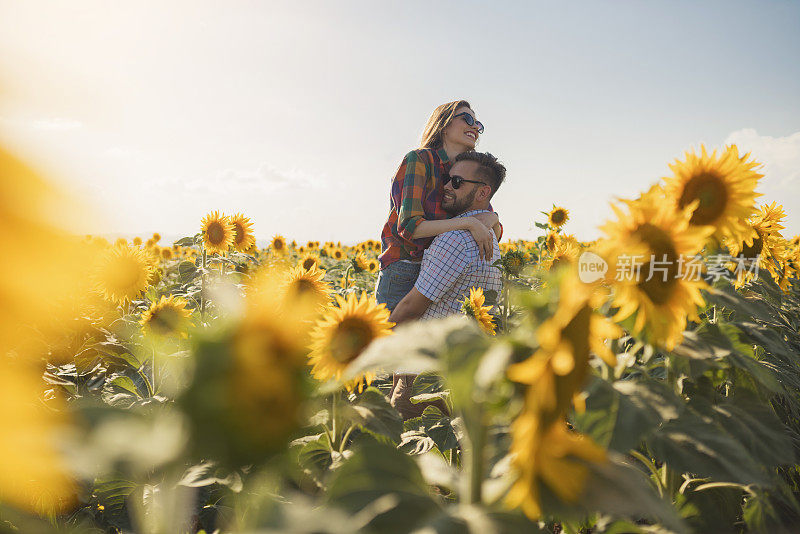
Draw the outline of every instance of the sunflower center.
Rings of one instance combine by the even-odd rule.
[[[207,229],[207,233],[208,241],[213,245],[218,245],[222,244],[225,240],[225,230],[223,226],[220,222],[214,222],[210,223]]]
[[[633,233],[649,247],[652,257],[643,259],[647,261],[642,266],[639,276],[638,286],[651,300],[655,305],[661,305],[668,301],[677,282],[678,267],[678,255],[671,239],[664,230],[650,223],[643,223]]]
[[[292,283],[294,291],[298,294],[302,294],[317,293],[317,288],[315,284],[310,280],[303,278],[299,278]]]
[[[353,317],[346,318],[340,322],[333,336],[331,344],[331,354],[336,361],[343,364],[347,364],[356,359],[359,355],[373,339],[373,334],[371,326],[360,318]]]
[[[277,250],[282,250],[284,247],[283,241],[279,240],[275,240],[273,243],[273,248]]]
[[[244,240],[245,234],[244,227],[238,222],[234,222],[234,243],[238,245],[242,244]]]
[[[303,262],[302,265],[304,269],[309,270],[315,265],[316,265],[316,261],[314,258],[308,257],[310,258],[306,258]]]
[[[585,304],[562,330],[561,335],[562,339],[566,340],[571,344],[576,363],[587,361],[590,350],[589,344],[589,340],[592,309]]]
[[[176,331],[181,319],[181,315],[174,309],[169,307],[165,307],[157,310],[154,310],[147,323],[150,328],[156,333],[164,335]]]
[[[687,182],[678,201],[679,207],[683,208],[698,198],[699,204],[691,216],[690,222],[694,225],[705,225],[714,223],[724,212],[728,201],[728,191],[725,184],[718,175],[711,173],[704,173],[693,177]]]
[[[742,249],[740,254],[748,259],[754,259],[762,253],[764,244],[763,238],[759,232],[758,236],[753,238],[752,245],[749,246],[745,243],[742,244]]]
[[[553,224],[558,225],[562,224],[566,218],[566,213],[562,210],[554,210],[551,216],[551,220]]]
[[[126,290],[131,287],[138,286],[141,277],[144,271],[143,266],[137,262],[129,258],[120,258],[109,265],[106,281],[109,287],[121,290]]]

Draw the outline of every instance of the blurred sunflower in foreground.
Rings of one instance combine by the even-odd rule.
[[[229,249],[234,243],[234,227],[229,218],[223,215],[220,215],[218,211],[214,211],[205,216],[201,222],[201,226],[204,246],[206,251],[211,254],[216,253],[223,255],[227,254]]]
[[[152,280],[156,269],[153,258],[141,249],[122,245],[118,245],[105,251],[94,268],[93,277],[97,291],[110,301],[122,305],[136,299],[145,291]]]
[[[617,219],[609,222],[599,228],[608,236],[597,243],[598,252],[609,263],[608,278],[613,290],[613,305],[619,308],[613,319],[618,322],[635,314],[635,320],[631,329],[634,334],[644,331],[649,341],[670,350],[680,341],[688,319],[697,320],[697,309],[705,303],[700,291],[707,286],[701,277],[684,270],[688,260],[703,249],[706,240],[714,231],[714,226],[692,226],[689,219],[695,203],[678,212],[667,201],[664,191],[660,186],[655,186],[636,200],[622,200],[627,210],[612,204]]]
[[[306,360],[308,333],[319,310],[312,301],[305,299],[284,299],[286,270],[261,268],[246,284],[246,292],[240,315],[221,331],[198,334],[194,375],[180,402],[189,417],[193,446],[198,457],[214,457],[230,467],[262,462],[268,457],[284,449],[289,439],[302,423],[304,404],[310,392],[307,382]]]
[[[391,329],[394,325],[389,319],[390,311],[382,304],[377,304],[374,298],[362,292],[360,297],[350,293],[346,299],[336,295],[337,306],[330,308],[324,318],[320,320],[311,335],[312,339],[309,363],[312,367],[312,376],[321,381],[333,379],[340,380],[343,372],[363,351],[373,340],[391,334]],[[345,386],[350,391],[361,391],[372,382],[375,377],[372,373],[367,373],[348,382]]]
[[[540,484],[546,484],[561,500],[574,503],[580,496],[589,472],[586,464],[575,459],[591,462],[602,462],[606,459],[605,451],[588,438],[567,430],[564,417],[588,377],[590,354],[595,353],[609,365],[617,363],[614,354],[605,344],[606,339],[618,337],[623,331],[595,310],[604,300],[593,286],[580,282],[573,270],[561,273],[556,311],[537,328],[538,349],[532,356],[508,369],[508,375],[511,380],[527,385],[522,412],[516,418],[511,427],[513,464],[519,476],[507,497],[510,506],[519,506],[533,520],[541,516],[540,497]]]
[[[737,242],[746,239],[750,233],[745,221],[755,212],[755,199],[762,194],[756,192],[758,180],[764,176],[754,170],[761,165],[754,161],[747,161],[749,154],[740,157],[736,145],[728,146],[718,157],[716,150],[708,154],[705,147],[701,145],[701,153],[687,152],[685,162],[677,161],[669,166],[674,175],[665,179],[666,183],[665,188],[667,196],[680,212],[696,202],[696,207],[691,211],[690,226],[711,226],[715,229],[713,235],[720,243],[725,237]]]
[[[13,261],[0,262],[0,428],[0,500],[31,512],[53,514],[65,511],[75,502],[76,484],[71,477],[65,460],[56,448],[60,434],[70,423],[70,415],[56,398],[44,405],[40,366],[35,363],[44,355],[34,351],[39,335],[48,336],[61,328],[73,309],[89,298],[90,292],[85,290],[85,268],[94,262],[95,247],[82,244],[80,240],[59,228],[60,222],[73,220],[74,214],[83,212],[58,195],[30,168],[0,147],[0,247],[5,251],[13,251]],[[64,306],[68,301],[75,306]]]

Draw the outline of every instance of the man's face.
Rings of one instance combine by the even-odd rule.
[[[458,189],[454,189],[452,177],[459,176],[465,180],[470,180],[476,182],[484,182],[479,178],[475,174],[479,166],[475,161],[459,161],[454,164],[450,171],[451,180],[444,186],[442,205],[443,209],[452,215],[457,215],[462,213],[471,209],[475,200],[475,196],[479,189],[486,186],[479,183],[463,182]]]

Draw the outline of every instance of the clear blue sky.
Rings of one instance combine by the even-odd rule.
[[[416,146],[424,123],[435,105],[462,97],[470,101],[487,129],[478,147],[498,155],[508,166],[508,180],[493,201],[509,236],[534,238],[533,220],[556,202],[572,211],[567,230],[584,240],[596,237],[614,196],[633,196],[668,172],[667,164],[702,142],[713,148],[734,141],[767,165],[763,199],[783,202],[789,214],[786,235],[800,233],[800,2],[642,2],[293,2],[139,2],[134,4],[76,1],[61,4],[21,0],[0,4],[0,140],[60,177],[102,210],[106,220],[95,232],[191,234],[207,210],[240,211],[252,218],[259,239],[281,232],[289,238],[352,241],[377,237],[387,214],[389,182],[404,153]]]

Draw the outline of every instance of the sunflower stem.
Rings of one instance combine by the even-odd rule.
[[[337,416],[337,395],[334,393],[331,400],[331,423],[332,429],[331,431],[332,435],[332,439],[331,446],[334,450],[337,446]]]
[[[486,437],[486,428],[481,419],[482,414],[480,408],[476,407],[477,414],[474,414],[474,419],[470,417],[465,417],[465,422],[468,436],[469,446],[466,450],[466,459],[469,472],[468,477],[468,489],[467,496],[469,504],[479,504],[482,500],[482,493],[484,449]],[[467,419],[472,419],[471,424]]]
[[[350,435],[355,428],[355,425],[351,425],[345,433],[341,441],[339,448],[339,452],[340,454],[344,452],[347,441]]]
[[[202,246],[202,268],[201,281],[200,304],[201,322],[204,326],[205,321],[206,301],[205,303],[206,280],[207,254],[204,244]]]

